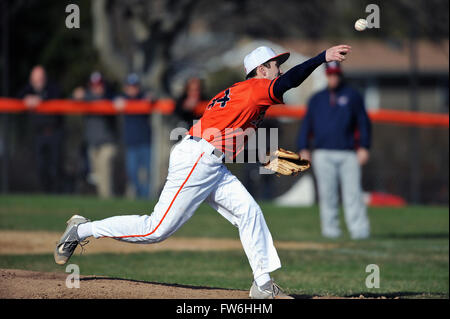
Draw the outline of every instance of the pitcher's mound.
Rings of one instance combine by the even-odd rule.
[[[107,277],[85,276],[80,276],[80,288],[72,288],[70,289],[66,287],[66,279],[69,273],[50,273],[11,269],[0,269],[0,298],[5,299],[9,298],[20,299],[124,299],[238,299],[243,299],[248,298],[248,291],[170,284],[164,284],[149,282]]]

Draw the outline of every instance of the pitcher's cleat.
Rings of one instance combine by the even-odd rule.
[[[67,222],[67,227],[59,242],[58,242],[54,251],[54,258],[56,263],[60,265],[64,265],[70,258],[78,245],[80,243],[80,239],[77,232],[78,225],[91,221],[84,217],[77,215],[73,215]]]
[[[261,287],[257,286],[256,282],[253,282],[253,283],[250,290],[249,297],[252,299],[294,299],[294,298],[284,293],[280,287],[271,279],[270,281],[269,281]]]

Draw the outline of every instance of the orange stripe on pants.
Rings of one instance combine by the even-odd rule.
[[[182,184],[176,193],[169,206],[164,214],[162,218],[154,230],[147,234],[141,235],[129,235],[112,237],[104,236],[108,238],[113,238],[117,239],[121,238],[140,237],[146,237],[154,233],[159,227],[165,218],[173,204],[178,195],[190,177],[192,173],[197,165],[199,161],[204,154],[204,152],[200,154],[200,155],[193,166],[187,177]]]

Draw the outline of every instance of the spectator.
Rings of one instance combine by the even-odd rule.
[[[175,112],[180,121],[177,126],[182,127],[189,128],[193,125],[193,121],[200,118],[200,116],[196,115],[194,111],[198,104],[203,101],[206,101],[207,99],[204,92],[204,87],[201,79],[195,77],[191,77],[186,83],[186,85],[182,95],[180,97],[176,102]]]
[[[55,193],[60,191],[62,186],[63,172],[63,159],[64,125],[63,116],[59,115],[42,114],[33,112],[30,115],[31,128],[33,136],[33,151],[41,189],[45,192]],[[30,75],[29,82],[19,94],[28,110],[34,110],[42,101],[60,98],[59,88],[48,80],[46,72],[43,66],[39,65],[32,68]]]
[[[124,114],[124,138],[126,159],[125,157],[127,178],[132,187],[137,197],[142,198],[148,198],[150,190],[150,167],[151,145],[151,135],[150,116],[147,114]],[[114,105],[118,111],[123,111],[127,100],[144,99],[151,99],[151,95],[145,95],[141,89],[139,76],[132,72],[126,79],[122,94],[115,100]]]
[[[303,158],[311,159],[308,137],[313,136],[315,150],[312,154],[312,164],[318,185],[319,202],[322,232],[323,236],[331,238],[339,237],[341,233],[338,215],[338,183],[342,191],[342,199],[344,207],[346,224],[353,239],[369,238],[370,228],[361,185],[361,165],[365,165],[369,158],[369,151],[371,140],[371,125],[361,95],[343,81],[341,67],[337,62],[330,62],[326,67],[328,87],[312,96],[308,104],[308,110],[300,130],[299,143],[300,154]],[[356,133],[360,134],[357,142],[355,137]]]
[[[108,198],[112,196],[114,192],[113,181],[113,163],[117,152],[116,139],[116,120],[114,116],[90,114],[85,116],[84,136],[87,146],[87,150],[89,161],[89,165],[91,172],[89,180],[96,185],[97,194],[102,198]],[[90,77],[88,89],[78,88],[74,89],[73,97],[80,100],[91,101],[109,99],[113,98],[107,89],[102,74],[98,72],[93,72]]]

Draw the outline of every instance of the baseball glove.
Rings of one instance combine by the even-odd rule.
[[[309,169],[311,164],[308,160],[302,159],[297,153],[280,148],[270,156],[269,161],[262,166],[267,169],[273,171],[278,175],[296,175]]]

